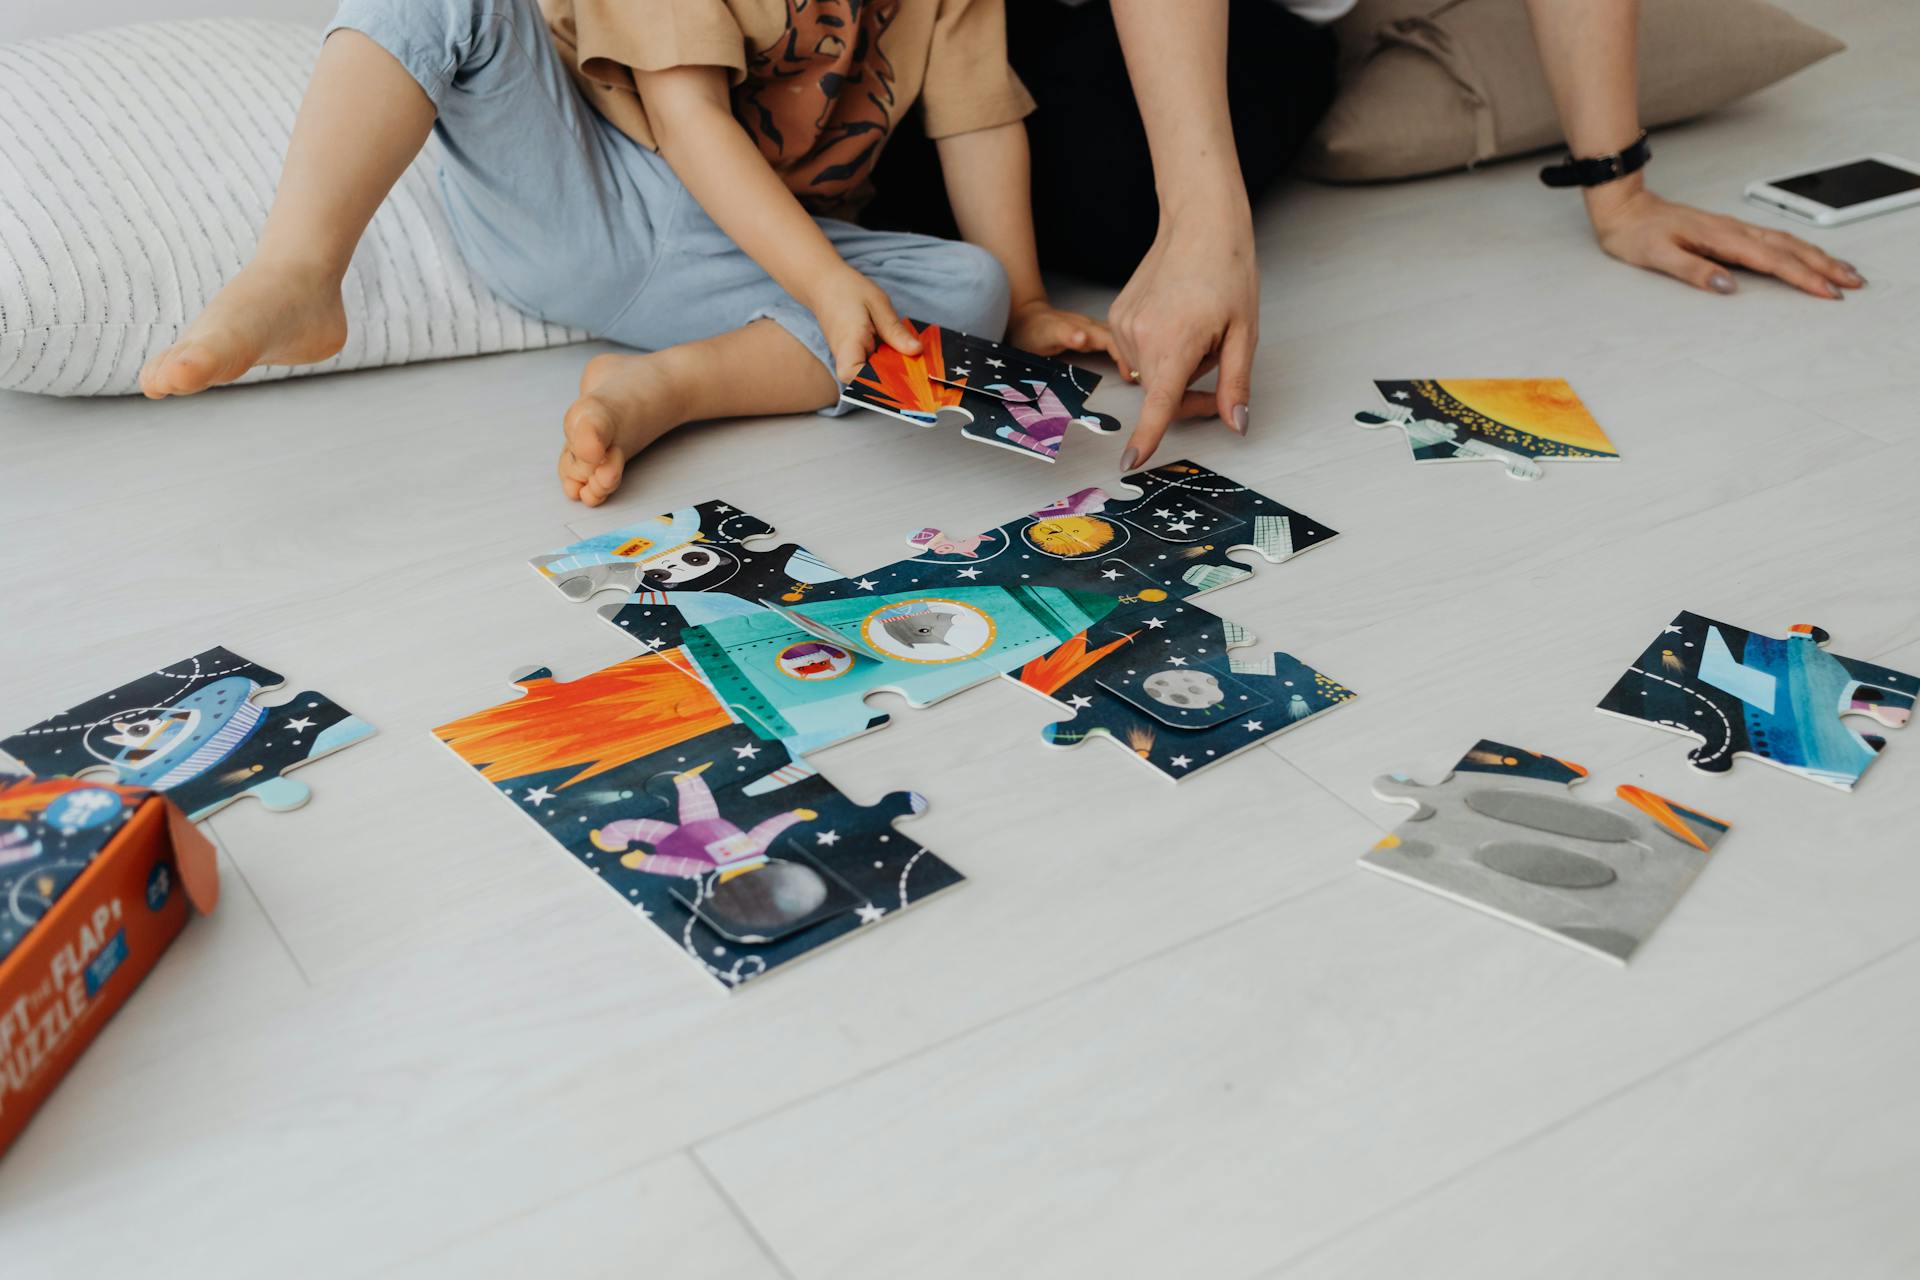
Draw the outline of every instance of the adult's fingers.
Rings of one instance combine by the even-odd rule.
[[[1734,293],[1737,287],[1730,271],[1720,263],[1694,253],[1674,242],[1663,240],[1652,250],[1644,261],[1639,264],[1668,275],[1702,290],[1724,294]]]
[[[1171,421],[1181,410],[1187,388],[1206,353],[1205,347],[1197,342],[1193,346],[1163,350],[1153,366],[1144,372],[1145,397],[1140,416],[1120,461],[1123,472],[1145,463],[1157,449]]]
[[[1785,246],[1754,234],[1743,234],[1737,230],[1716,229],[1715,233],[1700,246],[1713,256],[1764,274],[1772,275],[1814,296],[1837,300],[1843,297],[1838,285],[1802,260]]]
[[[1770,237],[1782,247],[1829,280],[1845,288],[1860,288],[1866,283],[1865,278],[1851,264],[1832,256],[1813,244],[1785,232],[1762,231],[1763,238]]]
[[[1219,417],[1233,430],[1243,435],[1248,431],[1251,369],[1258,336],[1248,325],[1237,323],[1230,326],[1221,345],[1219,359],[1220,373],[1216,386],[1215,401]]]

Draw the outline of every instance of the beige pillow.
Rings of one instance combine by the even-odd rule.
[[[1306,176],[1336,182],[1373,181],[1446,171],[1556,145],[1563,135],[1536,51],[1524,0],[1364,0],[1338,25],[1344,70],[1340,92],[1321,128],[1300,155],[1299,168]],[[1699,115],[1766,86],[1844,48],[1844,43],[1761,0],[1643,0],[1638,37],[1640,118],[1649,128]]]

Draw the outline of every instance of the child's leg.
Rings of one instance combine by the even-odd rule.
[[[379,205],[424,143],[434,122],[435,108],[419,85],[394,57],[358,31],[342,30],[326,40],[296,118],[276,195],[252,259],[213,299],[177,342],[148,361],[139,377],[142,389],[150,398],[188,394],[237,378],[258,364],[295,364],[324,360],[340,350],[347,336],[340,286],[355,246]]]
[[[773,320],[760,319],[727,333],[645,354],[604,353],[590,360],[581,378],[581,396],[566,413],[559,475],[567,497],[598,506],[618,487],[628,461],[662,435],[680,425],[707,419],[801,413],[833,403],[839,391],[836,381],[814,353]]]
[[[639,451],[678,425],[698,420],[834,409],[840,389],[824,337],[810,314],[727,240],[696,206],[688,205],[667,263],[602,334],[629,346],[659,349],[650,354],[595,356],[582,376],[582,395],[566,416],[559,475],[567,495],[596,506],[618,487],[627,464]],[[847,262],[884,288],[901,315],[998,340],[1007,320],[1008,288],[1004,272],[990,253],[971,245],[910,234],[869,231],[847,223],[822,219],[821,226]],[[740,325],[688,343],[685,336],[723,324]]]

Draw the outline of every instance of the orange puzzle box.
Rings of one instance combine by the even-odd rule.
[[[209,912],[218,898],[218,874],[214,847],[170,801],[149,790],[69,778],[45,779],[0,774],[0,1153],[4,1153],[54,1087],[180,933],[192,909]]]

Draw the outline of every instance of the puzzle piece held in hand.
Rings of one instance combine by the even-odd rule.
[[[1607,436],[1563,379],[1423,379],[1375,382],[1387,408],[1357,412],[1354,422],[1365,428],[1402,427],[1416,462],[1494,459],[1503,463],[1512,479],[1536,479],[1542,474],[1538,459],[1566,461],[1618,461],[1618,455]]]
[[[1703,772],[1725,773],[1736,755],[1749,755],[1834,787],[1850,791],[1886,743],[1882,736],[1858,733],[1843,717],[1864,714],[1893,729],[1906,725],[1920,689],[1920,677],[1825,652],[1828,634],[1818,627],[1797,624],[1783,641],[1683,611],[1658,635],[1601,700],[1599,711],[1648,723],[1704,740],[1687,758]]]
[[[921,341],[922,352],[908,356],[883,343],[841,394],[842,403],[873,410],[919,426],[935,426],[947,415],[960,420],[967,438],[1019,452],[1049,463],[1056,461],[1069,426],[1078,425],[1101,435],[1120,431],[1118,419],[1086,409],[1086,400],[1100,380],[1099,375],[1062,361],[934,325],[905,320]]]
[[[1439,784],[1425,786],[1399,773],[1375,779],[1374,791],[1381,799],[1414,806],[1414,814],[1360,859],[1362,866],[1435,892],[1614,961],[1625,963],[1698,875],[1729,824],[1637,787],[1620,785],[1613,803],[1597,807],[1569,797],[1568,789],[1587,775],[1577,764],[1482,739]]]
[[[899,791],[870,806],[855,805],[806,762],[736,722],[700,681],[674,664],[671,653],[649,653],[567,683],[538,668],[517,679],[524,696],[437,728],[436,736],[720,984],[735,987],[960,882],[959,873],[893,828],[894,821],[925,809],[925,800]]]
[[[1286,654],[1229,653],[1252,642],[1246,631],[1197,608],[1171,603],[1127,606],[1008,677],[1072,710],[1076,715],[1046,727],[1042,736],[1051,745],[1068,747],[1097,736],[1113,739],[1171,780],[1186,777],[1283,732],[1354,697],[1352,691]]]
[[[245,794],[278,811],[296,808],[310,800],[310,789],[286,773],[373,734],[373,727],[318,693],[302,692],[278,706],[260,706],[255,696],[284,684],[282,676],[222,648],[214,648],[102,694],[0,741],[0,750],[39,777],[79,776],[94,770],[112,770],[120,783],[164,792],[197,822]]]

